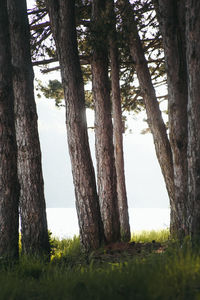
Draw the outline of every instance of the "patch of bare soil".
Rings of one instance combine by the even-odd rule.
[[[162,253],[165,251],[167,246],[153,240],[152,242],[141,243],[139,242],[129,242],[131,243],[123,242],[119,242],[110,244],[105,246],[103,249],[93,252],[92,257],[91,257],[94,261],[99,262],[122,262],[135,257],[144,257],[152,253]]]

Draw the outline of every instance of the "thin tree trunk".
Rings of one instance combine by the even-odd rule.
[[[118,202],[120,223],[120,227],[121,239],[125,241],[129,241],[131,237],[130,230],[128,208],[128,203],[127,198],[125,178],[124,167],[123,142],[123,127],[122,116],[121,103],[119,70],[118,53],[117,41],[116,32],[116,19],[114,11],[114,1],[108,1],[107,7],[108,11],[108,16],[111,23],[109,38],[109,48],[111,71],[111,78],[112,100],[113,122],[114,150],[116,171],[117,177],[117,186]]]
[[[101,219],[97,193],[96,188],[95,176],[89,147],[85,109],[85,104],[84,87],[78,52],[75,21],[75,1],[67,0],[66,1],[48,0],[47,2],[52,30],[56,44],[59,59],[61,67],[61,73],[66,104],[66,118],[69,150],[71,159],[73,179],[75,188],[76,202],[80,231],[80,235],[83,246],[87,250],[98,248],[101,244],[103,240],[103,228]]]
[[[18,257],[18,245],[19,237],[18,233],[19,219],[18,210],[19,192],[19,188],[17,176],[17,151],[15,131],[14,120],[14,99],[12,83],[12,70],[11,63],[10,42],[8,28],[8,18],[6,2],[7,1],[3,0],[0,3],[0,257],[3,258],[13,259]]]
[[[118,0],[117,3],[120,11],[124,26],[126,27],[126,32],[129,42],[130,53],[135,64],[136,71],[142,93],[145,103],[147,116],[148,120],[148,124],[152,134],[155,146],[156,153],[161,169],[164,178],[170,201],[171,209],[171,223],[170,225],[173,229],[173,224],[177,222],[176,217],[176,209],[174,201],[174,183],[172,155],[171,148],[164,123],[156,96],[155,90],[152,83],[150,74],[141,41],[138,32],[132,9],[130,4],[128,0]]]
[[[101,213],[106,241],[107,243],[114,242],[120,239],[120,227],[117,194],[117,187],[113,140],[113,131],[111,113],[111,106],[110,91],[108,75],[108,49],[106,33],[104,30],[104,12],[106,8],[104,0],[93,0],[92,5],[92,32],[93,36],[92,47],[93,47],[92,52],[91,64],[92,68],[92,87],[94,100],[95,116],[95,140],[97,169],[97,177],[98,189]]]
[[[189,233],[193,236],[197,236],[199,239],[200,233],[200,95],[199,91],[200,75],[200,18],[199,14],[200,8],[200,2],[197,0],[192,1],[190,0],[186,0],[187,13],[186,18],[186,33],[187,55],[188,81],[188,209],[189,229]]]
[[[177,223],[173,225],[172,232],[175,236],[182,237],[188,233],[187,226],[187,176],[187,103],[188,99],[187,86],[186,46],[185,39],[185,1],[163,0],[159,0],[159,21],[163,39],[168,83],[168,94],[169,116],[169,131],[170,141],[173,157],[174,178],[175,194],[175,203],[177,219]]]
[[[21,230],[22,240],[22,251],[27,254],[44,255],[48,256],[50,251],[47,227],[46,212],[41,162],[41,153],[38,134],[36,106],[34,97],[33,76],[33,71],[31,61],[29,39],[29,29],[26,4],[26,0],[7,0],[10,26],[13,73],[13,83],[15,102],[15,121],[18,152],[18,176],[21,188],[20,199]]]

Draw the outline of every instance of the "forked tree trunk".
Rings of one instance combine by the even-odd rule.
[[[199,90],[200,76],[200,17],[199,13],[200,9],[200,2],[197,0],[192,1],[190,0],[186,0],[187,13],[186,18],[186,38],[187,52],[188,84],[188,209],[189,231],[190,235],[194,236],[199,238],[200,234],[200,94]]]
[[[136,71],[145,104],[149,127],[153,136],[156,153],[161,169],[164,178],[170,201],[171,209],[171,229],[176,223],[176,210],[174,194],[174,184],[173,167],[171,147],[168,138],[165,125],[164,123],[156,96],[155,90],[152,83],[150,74],[141,41],[139,36],[136,22],[134,17],[132,8],[128,0],[118,0],[117,2],[126,31],[129,42],[130,53],[135,64]]]
[[[89,147],[85,109],[84,85],[79,60],[77,42],[75,20],[75,1],[69,0],[64,1],[60,0],[49,0],[46,1],[49,12],[51,26],[55,41],[61,68],[61,73],[65,99],[66,103],[66,118],[69,150],[72,167],[73,178],[75,189],[77,210],[79,223],[81,240],[85,250],[89,250],[98,248],[104,239],[103,234],[103,228],[101,219],[96,186],[94,170]]]
[[[116,30],[116,19],[114,9],[114,1],[108,1],[107,6],[108,13],[108,17],[111,23],[109,35],[109,52],[110,56],[111,76],[112,101],[113,123],[114,148],[115,160],[116,171],[117,177],[117,186],[118,202],[120,223],[120,227],[121,239],[125,241],[129,241],[131,237],[129,221],[128,206],[125,178],[124,166],[123,143],[123,127],[122,116],[121,103],[120,84],[119,71],[118,52]]]
[[[12,259],[18,257],[18,242],[19,238],[18,234],[19,218],[18,212],[19,190],[17,175],[17,151],[15,131],[14,120],[14,99],[12,83],[12,73],[11,60],[10,45],[8,20],[6,0],[2,0],[0,3],[0,259],[5,258]]]
[[[30,53],[29,29],[26,4],[26,0],[7,0],[8,6],[10,28],[11,44],[13,71],[13,83],[15,102],[15,118],[16,134],[18,150],[18,176],[21,190],[20,195],[21,234],[22,236],[22,251],[27,254],[43,255],[48,256],[50,251],[47,227],[46,210],[44,194],[43,180],[41,162],[41,153],[38,134],[36,106],[34,97],[33,76],[33,72]]]
[[[167,74],[168,88],[169,123],[169,131],[170,141],[173,157],[174,178],[175,194],[175,203],[177,219],[177,224],[173,224],[174,228],[172,228],[172,234],[180,238],[188,234],[187,223],[187,103],[188,99],[187,86],[186,46],[185,39],[185,1],[159,0],[159,20],[163,41]]]
[[[120,239],[120,227],[118,206],[117,193],[117,187],[113,140],[113,131],[111,113],[111,104],[109,83],[108,74],[108,49],[106,33],[104,30],[104,15],[106,7],[104,0],[93,0],[92,5],[92,17],[91,21],[92,23],[92,56],[91,60],[92,72],[92,87],[94,100],[95,116],[95,140],[97,169],[97,178],[99,198],[101,213],[106,241],[107,243],[116,241]]]

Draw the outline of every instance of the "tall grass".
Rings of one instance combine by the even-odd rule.
[[[19,264],[9,268],[0,267],[0,299],[11,300],[18,299],[65,300],[102,300],[112,299],[121,300],[133,300],[158,299],[162,300],[173,299],[187,300],[194,299],[200,299],[200,252],[197,247],[194,251],[188,239],[181,247],[177,244],[171,244],[164,253],[154,253],[148,256],[142,257],[136,256],[124,263],[106,263],[96,265],[92,262],[88,265],[85,263],[75,263],[82,255],[80,249],[80,244],[79,240],[76,236],[73,240],[62,240],[54,239],[54,252],[51,263],[47,263],[37,260],[21,257]],[[162,237],[161,232],[147,233],[137,236],[137,241],[148,242],[153,240],[160,241],[166,241],[163,236],[166,236],[164,232]]]
[[[155,231],[156,230],[149,231],[145,231],[145,230],[133,233],[131,239],[132,241],[139,242],[150,242],[154,241],[162,243],[168,241],[170,233],[169,234],[169,229],[161,229],[163,230]]]

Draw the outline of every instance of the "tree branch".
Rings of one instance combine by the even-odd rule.
[[[50,26],[50,22],[48,20],[47,22],[39,24],[31,25],[30,29],[33,30],[37,30],[45,27]]]

